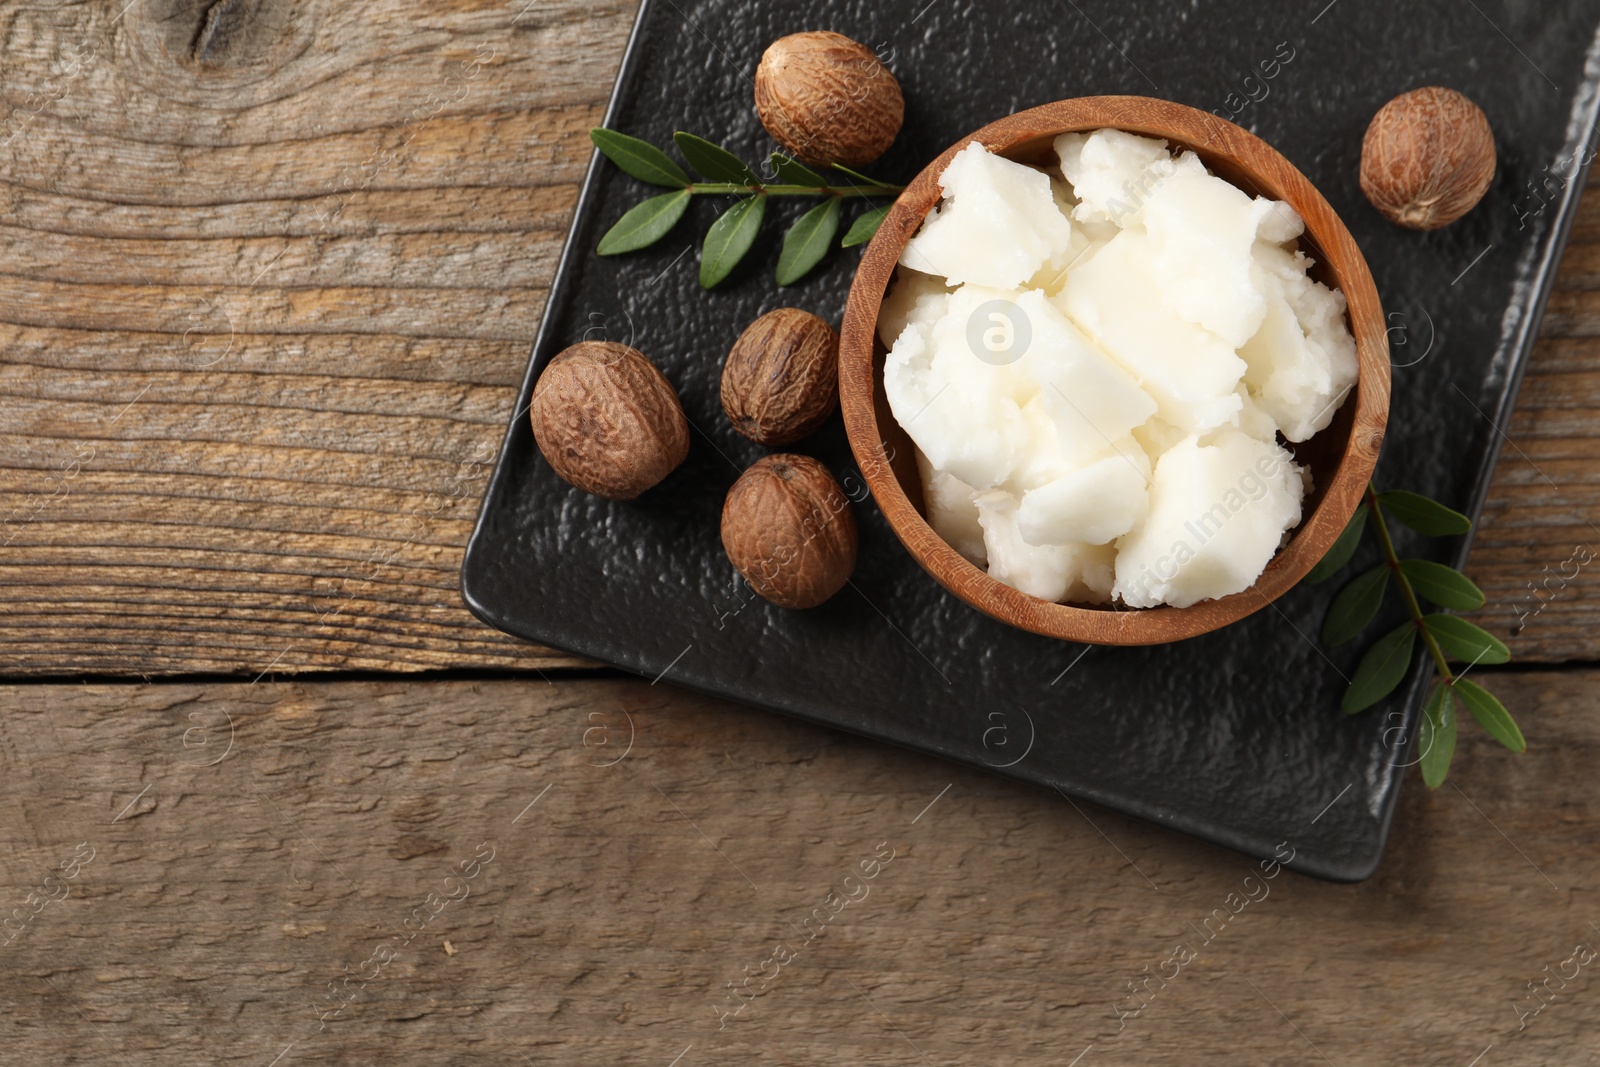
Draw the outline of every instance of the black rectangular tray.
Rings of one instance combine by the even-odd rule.
[[[781,232],[805,205],[774,203],[756,252],[715,292],[697,286],[698,243],[721,204],[699,201],[669,237],[645,253],[601,260],[592,250],[620,214],[651,192],[597,156],[590,168],[515,413],[465,559],[462,593],[476,615],[502,630],[642,674],[968,763],[1072,794],[1259,857],[1290,841],[1296,870],[1332,880],[1362,880],[1379,864],[1409,752],[1425,670],[1398,696],[1359,717],[1341,715],[1337,703],[1364,642],[1328,651],[1315,638],[1337,583],[1299,588],[1243,622],[1192,641],[1141,650],[1077,646],[1013,630],[964,606],[914,565],[865,493],[837,418],[796,449],[819,457],[856,498],[862,551],[852,584],[823,608],[796,613],[769,606],[738,581],[719,544],[718,521],[726,489],[764,451],[734,433],[718,405],[721,362],[743,326],[775,306],[802,306],[837,324],[858,252],[837,250],[814,276],[787,290],[772,281]],[[751,76],[768,42],[800,29],[834,29],[879,50],[906,90],[906,127],[872,174],[902,182],[963,135],[1007,113],[1059,98],[1124,93],[1155,95],[1227,115],[1275,145],[1322,190],[1353,232],[1371,264],[1391,322],[1395,396],[1377,484],[1419,490],[1477,515],[1591,153],[1599,81],[1595,5],[1310,2],[1224,0],[1019,4],[940,1],[887,5],[802,0],[645,0],[604,124],[664,145],[678,128],[710,137],[755,162],[775,148],[754,116]],[[566,486],[538,456],[525,412],[535,378],[551,355],[583,338],[629,342],[652,358],[679,390],[695,432],[689,459],[660,486],[633,503],[606,502]],[[1496,132],[1500,168],[1484,202],[1461,222],[1428,235],[1391,227],[1364,201],[1357,179],[1361,139],[1370,116],[1392,95],[1428,83],[1458,88],[1483,106]],[[1417,539],[1402,551],[1460,563],[1467,545]]]

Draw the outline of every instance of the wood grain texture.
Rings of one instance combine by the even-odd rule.
[[[1492,1044],[1492,1065],[1600,1064],[1594,963],[1534,1014],[1528,983],[1562,970],[1577,944],[1600,945],[1600,794],[1589,770],[1600,755],[1600,675],[1576,672],[1497,674],[1493,684],[1537,743],[1519,759],[1467,728],[1451,776],[1462,788],[1406,789],[1385,864],[1362,886],[1320,884],[1149,826],[972,770],[638,681],[371,682],[0,687],[0,901],[11,924],[0,935],[0,1021],[7,1062],[163,1064],[521,1063],[995,1065],[1082,1064],[1309,1063],[1466,1065]],[[761,992],[719,1030],[728,984],[766,972]],[[1156,977],[1181,943],[1197,955],[1163,983]],[[892,849],[892,860],[865,880],[860,861]],[[322,1025],[335,981],[349,1002]],[[786,966],[764,965],[781,942],[794,952]]]
[[[1466,570],[1486,592],[1487,604],[1476,620],[1506,639],[1515,659],[1539,661],[1600,660],[1600,440],[1600,184],[1591,182],[1582,200],[1512,418],[1503,430],[1503,449]]]
[[[632,20],[632,3],[308,3],[303,0],[143,0],[130,4],[8,5],[0,12],[0,116],[0,530],[0,579],[8,609],[0,626],[0,671],[20,674],[432,668],[465,664],[521,668],[583,662],[506,639],[468,616],[456,591],[462,550],[514,398],[590,151],[585,131],[598,120]]]

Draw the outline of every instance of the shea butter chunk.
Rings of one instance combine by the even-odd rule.
[[[1111,223],[1117,226],[1128,226],[1155,186],[1174,172],[1177,166],[1166,148],[1166,142],[1112,129],[1101,129],[1090,134],[1070,133],[1058,137],[1054,144],[1063,174],[1071,186],[1078,202],[1073,211],[1074,220],[1085,223]]]
[[[1011,329],[1028,333],[1026,345],[1013,336],[1016,372],[1037,388],[1040,401],[1056,427],[1058,443],[1067,462],[1075,466],[1103,450],[1149,419],[1157,411],[1157,403],[1125,369],[1103,353],[1038,290],[1012,294],[966,287],[951,298],[946,328],[961,327],[972,340],[970,322],[985,326],[984,314],[999,316],[990,325],[1012,318]],[[1014,303],[1014,313],[993,303],[998,300]]]
[[[1236,350],[1257,331],[1266,313],[1266,297],[1255,284],[1252,252],[1262,220],[1272,213],[1272,201],[1250,197],[1237,188],[1200,170],[1167,180],[1153,190],[1142,214],[1149,241],[1153,274],[1167,305],[1183,319],[1201,326]]]
[[[1269,442],[1274,441],[1278,431],[1278,424],[1262,403],[1248,391],[1246,384],[1242,383],[1235,389],[1242,403],[1232,427],[1258,440]]]
[[[1247,369],[1232,347],[1215,334],[1181,317],[1163,301],[1148,238],[1141,230],[1125,230],[1072,272],[1056,302],[1085,332],[1122,365],[1157,402],[1163,419],[1188,432],[1203,431],[1229,423],[1242,405],[1234,390]]]
[[[1149,516],[1141,527],[1118,543],[1115,592],[1131,607],[1152,607],[1162,603],[1183,607],[1244,591],[1256,581],[1279,547],[1284,533],[1299,522],[1304,483],[1291,455],[1275,443],[1259,441],[1237,431],[1222,431],[1206,446],[1191,436],[1168,450],[1157,461],[1152,479]]]
[[[1238,350],[1248,366],[1244,382],[1289,442],[1302,442],[1327,426],[1359,374],[1356,344],[1345,323],[1345,297],[1305,275],[1310,263],[1305,256],[1260,243],[1255,251],[1257,283],[1267,295],[1267,312],[1257,333]]]
[[[1080,572],[1076,553],[1071,546],[1033,546],[1024,541],[1017,527],[1018,500],[1005,490],[992,490],[978,494],[976,499],[986,550],[990,576],[1027,594],[1051,601],[1062,601],[1077,582]]]
[[[925,515],[932,529],[954,549],[973,563],[983,567],[986,563],[984,532],[981,526],[973,488],[948,473],[936,470],[920,451],[916,452],[923,489]]]
[[[894,416],[934,466],[977,488],[989,488],[1006,482],[1033,441],[1032,430],[1022,416],[1021,406],[1038,391],[1009,365],[987,362],[976,357],[966,342],[965,331],[948,314],[931,328],[909,323],[886,358],[884,372],[885,393]]]
[[[944,315],[950,291],[943,279],[906,268],[900,267],[880,309],[878,321],[878,335],[886,348],[891,348],[907,326],[913,323],[928,329]]]
[[[1023,494],[1018,511],[1018,529],[1024,541],[1036,545],[1084,544],[1104,546],[1143,523],[1149,504],[1148,484],[1151,470],[1143,452],[1130,438],[1106,457]]]
[[[1058,206],[1047,174],[989,153],[975,141],[956,155],[939,178],[944,200],[906,247],[899,261],[908,268],[948,279],[952,284],[973,283],[1004,289],[1018,288],[1050,263],[1065,268],[1071,256],[1072,226]]]
[[[1060,433],[1041,395],[1035,395],[1022,405],[1021,413],[1029,432],[1030,445],[1021,456],[1005,486],[1016,493],[1022,493],[1053,481],[1082,466],[1086,459],[1082,452],[1070,456],[1063,447]]]
[[[1077,554],[1077,561],[1080,568],[1079,583],[1075,589],[1078,602],[1092,604],[1109,604],[1113,601],[1115,549],[1114,545],[1108,544],[1101,546],[1082,545]]]

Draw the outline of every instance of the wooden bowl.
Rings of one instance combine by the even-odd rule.
[[[864,254],[848,298],[841,331],[839,392],[848,438],[868,485],[896,534],[923,568],[961,600],[1005,623],[1046,636],[1093,644],[1140,645],[1169,642],[1211,632],[1264,607],[1298,582],[1332,546],[1361,501],[1382,445],[1389,404],[1390,374],[1385,319],[1369,268],[1346,227],[1309,181],[1272,147],[1243,129],[1206,112],[1150,97],[1111,96],[1078,98],[1048,104],[1006,117],[960,140],[924,169],[900,196]],[[1139,609],[1050,603],[994,580],[940,539],[925,519],[913,444],[890,413],[883,386],[884,349],[875,334],[880,307],[903,249],[941,197],[937,179],[955,154],[974,140],[1012,160],[1033,164],[1055,164],[1052,143],[1059,134],[1106,127],[1167,139],[1171,148],[1194,150],[1212,172],[1246,191],[1290,203],[1307,225],[1299,245],[1318,263],[1311,275],[1344,293],[1359,357],[1359,381],[1327,428],[1293,449],[1298,462],[1311,466],[1315,490],[1303,501],[1302,521],[1250,590],[1191,606]]]

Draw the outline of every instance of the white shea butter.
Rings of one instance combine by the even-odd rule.
[[[1345,296],[1307,277],[1309,262],[1302,254],[1259,242],[1255,253],[1258,284],[1267,295],[1268,311],[1259,331],[1241,347],[1240,354],[1248,366],[1244,381],[1290,442],[1303,442],[1328,425],[1357,377],[1358,363],[1356,344],[1345,324]]]
[[[885,346],[891,348],[907,326],[913,324],[929,329],[944,316],[951,290],[943,279],[902,268],[897,274],[897,282],[886,295],[878,316],[878,336]]]
[[[1150,465],[1142,450],[1136,447],[1120,450],[1022,494],[1017,526],[1025,542],[1038,545],[1105,545],[1133,530],[1144,521],[1149,504]]]
[[[1139,529],[1118,544],[1115,592],[1130,607],[1150,607],[1165,603],[1179,608],[1250,587],[1278,548],[1284,532],[1299,522],[1303,485],[1298,466],[1283,447],[1230,430],[1217,434],[1213,444],[1202,445],[1192,436],[1162,454],[1154,469],[1149,516]]]
[[[1018,502],[1015,496],[1002,490],[991,490],[978,494],[975,498],[982,530],[990,575],[1021,591],[1045,600],[1058,601],[1067,599],[1079,571],[1071,546],[1038,546],[1027,543],[1018,529]]]
[[[924,493],[925,514],[934,531],[952,547],[970,561],[980,566],[986,566],[987,561],[983,530],[981,526],[973,488],[946,472],[935,469],[919,450],[917,457]]]
[[[1295,247],[1304,225],[1288,205],[1253,196],[1210,174],[1192,152],[1174,158],[1164,142],[1115,130],[1063,135],[1053,144],[1060,169],[1047,171],[1005,160],[974,143],[959,151],[941,177],[942,202],[907,246],[878,318],[879,337],[888,348],[883,384],[893,415],[916,445],[927,521],[953,548],[995,578],[1040,599],[1136,607],[1185,606],[1243,591],[1254,583],[1300,518],[1308,478],[1287,448],[1326,427],[1357,380],[1357,355],[1341,294],[1308,277],[1313,263]]]
[[[1147,233],[1131,229],[1123,231],[1072,272],[1056,303],[1155,398],[1166,421],[1189,432],[1210,429],[1229,423],[1241,407],[1234,390],[1246,371],[1246,364],[1221,337],[1180,316],[1172,305],[1157,296],[1162,292]]]
[[[944,200],[905,248],[900,263],[910,269],[945,278],[952,284],[973,283],[1004,289],[1019,287],[1048,265],[1066,266],[1071,240],[1071,225],[1058,206],[1048,174],[992,155],[975,142],[957,154],[939,179]]]

